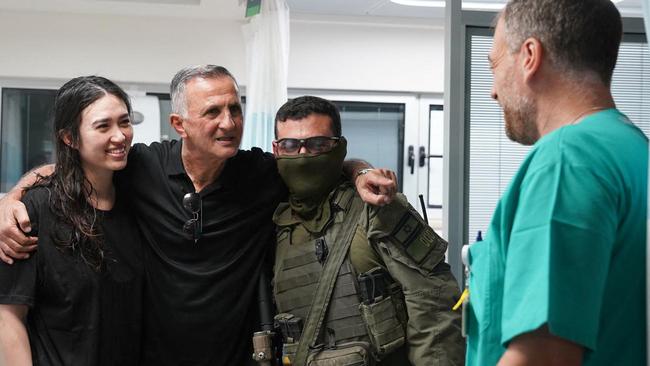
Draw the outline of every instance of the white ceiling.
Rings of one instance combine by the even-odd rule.
[[[24,11],[130,15],[193,18],[243,20],[245,10],[244,6],[245,0],[0,0],[0,9]],[[372,19],[385,18],[421,18],[442,19],[444,15],[444,8],[415,7],[399,5],[387,0],[286,0],[293,14],[303,14],[333,16],[348,16]],[[640,16],[641,12],[641,0],[623,0],[617,4],[623,15]],[[465,4],[470,3],[505,3],[507,0],[463,0]]]

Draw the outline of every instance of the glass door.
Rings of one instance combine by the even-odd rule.
[[[367,161],[374,166],[390,169],[396,172],[401,187],[403,165],[401,163],[403,156],[402,147],[404,143],[404,105],[399,103],[354,102],[350,101],[333,101],[339,109],[341,116],[342,132],[348,141],[347,158],[361,159]]]
[[[447,237],[443,231],[443,170],[444,114],[442,97],[424,96],[419,98],[419,130],[418,143],[415,156],[418,173],[418,193],[422,196],[417,205],[418,211],[422,211],[422,206],[425,207],[429,224],[441,237]]]

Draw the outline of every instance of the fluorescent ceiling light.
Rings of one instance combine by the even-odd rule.
[[[392,2],[397,4],[409,6],[426,7],[444,8],[446,4],[446,1],[428,0],[389,0]],[[463,9],[469,9],[492,10],[498,10],[502,9],[506,5],[503,3],[499,3],[467,2],[463,1],[462,5]]]
[[[472,2],[463,2],[462,4],[462,8],[465,9],[491,10],[500,10],[504,8],[506,4],[504,3],[492,3]]]
[[[435,0],[389,0],[392,2],[397,4],[409,6],[424,7],[429,7],[444,8],[447,3],[445,1]],[[504,3],[476,2],[469,2],[463,1],[462,6],[465,9],[473,9],[494,10],[498,10],[502,9],[505,5]],[[623,0],[610,0],[615,4],[625,1]]]
[[[197,6],[201,4],[201,0],[93,0],[99,2],[120,2],[125,3],[123,2],[134,3],[144,3],[163,4],[184,5],[188,5]]]
[[[436,7],[441,8],[445,7],[445,1],[437,1],[417,0],[391,0],[391,2],[402,5],[410,6],[429,7]]]

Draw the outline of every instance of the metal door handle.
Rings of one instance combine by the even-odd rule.
[[[414,174],[415,159],[414,149],[413,145],[410,145],[408,148],[408,165],[410,168],[410,173],[413,174]]]
[[[419,151],[419,167],[424,167],[427,156],[425,151],[425,147],[424,146],[420,146]]]
[[[418,159],[419,161],[419,167],[424,167],[426,163],[426,160],[430,158],[441,158],[444,156],[440,155],[429,155],[427,154],[424,146],[420,146],[419,149]]]

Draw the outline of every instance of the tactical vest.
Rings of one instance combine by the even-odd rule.
[[[278,245],[283,247],[282,258],[276,258],[276,270],[274,282],[274,296],[279,313],[287,313],[306,320],[320,279],[323,274],[323,264],[326,259],[326,253],[339,243],[326,243],[324,237],[326,232],[335,233],[346,224],[358,225],[359,217],[348,217],[347,212],[353,200],[360,200],[354,189],[343,184],[325,204],[331,204],[331,218],[317,238],[307,243],[297,243],[292,240],[291,234],[295,229],[295,225],[281,227],[278,232]],[[359,342],[367,344],[376,358],[384,349],[371,349],[372,340],[368,331],[369,327],[360,310],[365,308],[361,305],[357,275],[349,259],[349,250],[338,273],[326,316],[317,339],[317,344],[322,345],[324,349],[332,349],[338,345]],[[394,324],[400,322],[400,326],[406,323],[405,307],[401,304],[405,319],[395,319]],[[390,317],[389,313],[382,311],[378,314],[371,314],[382,318]],[[403,332],[401,342],[386,350],[390,352],[404,343]],[[391,317],[396,318],[394,309]],[[391,339],[396,338],[393,332]],[[392,306],[392,300],[388,299]]]

